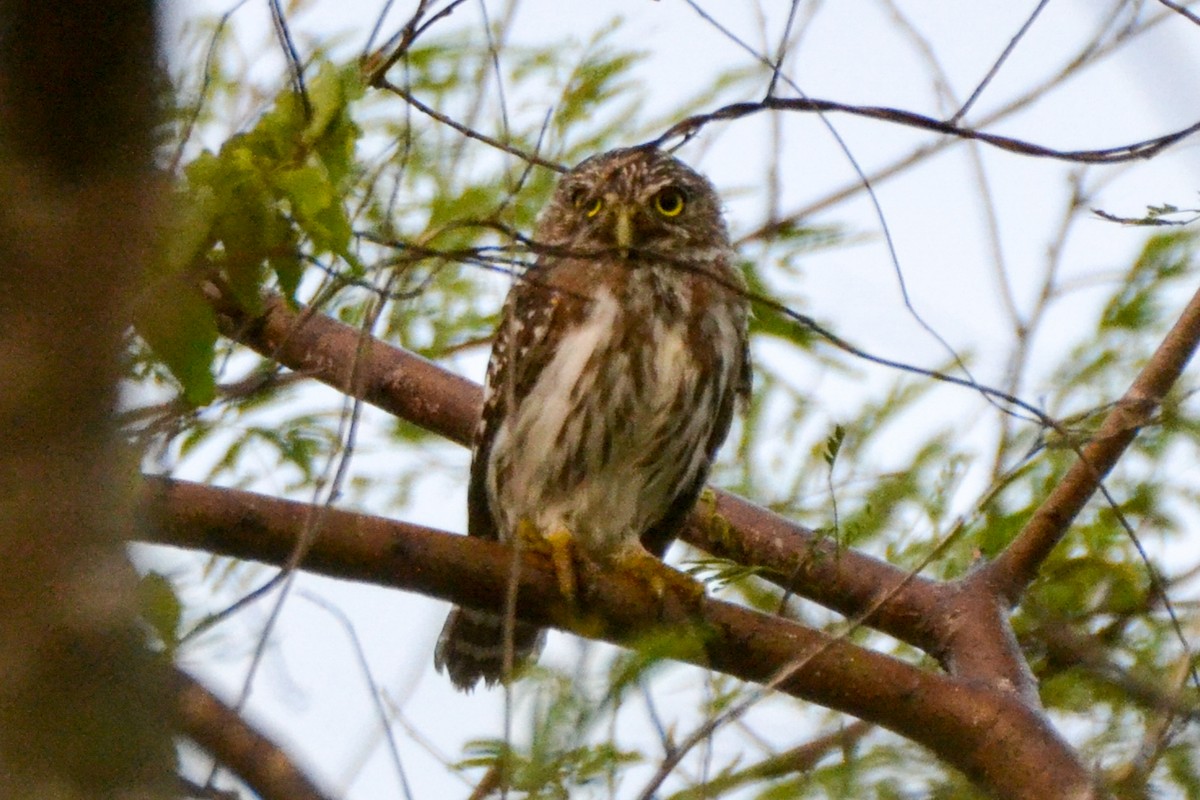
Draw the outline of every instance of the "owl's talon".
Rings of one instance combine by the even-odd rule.
[[[575,566],[575,542],[571,532],[564,528],[560,528],[544,536],[530,520],[522,518],[516,523],[514,533],[518,546],[532,552],[546,556],[550,559],[561,595],[574,604],[578,594],[577,588],[578,582]]]
[[[615,561],[617,566],[644,581],[658,600],[662,603],[669,595],[680,602],[688,609],[697,609],[705,597],[705,586],[690,576],[671,567],[645,550],[639,548],[621,555]]]
[[[565,598],[574,603],[577,597],[577,579],[574,563],[574,541],[570,532],[561,528],[552,532],[544,538],[544,542],[549,545],[549,553],[558,582],[560,591]]]
[[[515,525],[514,535],[521,545],[535,552],[545,552],[547,547],[547,541],[537,529],[531,521],[525,518],[521,518]]]

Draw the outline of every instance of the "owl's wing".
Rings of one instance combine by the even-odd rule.
[[[531,391],[552,353],[564,321],[561,317],[575,309],[578,304],[549,282],[553,272],[560,271],[540,263],[516,282],[507,297],[496,332],[485,380],[484,403],[480,421],[475,433],[468,491],[468,535],[499,540],[495,514],[488,499],[486,476],[492,446],[497,432],[510,412],[510,402],[518,402]]]
[[[475,434],[468,492],[468,535],[494,540],[499,538],[499,532],[487,492],[487,466],[496,435],[510,411],[509,404],[514,399],[518,402],[527,393],[545,361],[544,349],[554,345],[546,341],[553,335],[550,330],[556,303],[547,299],[547,292],[534,292],[529,289],[530,282],[522,278],[509,293],[497,329],[486,377],[483,409]],[[481,680],[489,686],[506,680],[507,669],[534,659],[544,639],[544,631],[518,620],[510,629],[505,623],[503,615],[483,610],[458,607],[447,617],[435,651],[434,662],[437,669],[446,671],[457,689],[469,691]]]

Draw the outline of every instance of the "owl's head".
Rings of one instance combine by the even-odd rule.
[[[613,150],[587,159],[563,176],[540,221],[536,239],[545,243],[585,252],[601,249],[631,258],[660,254],[679,254],[682,248],[730,248],[728,236],[717,195],[710,182],[677,159],[658,149],[645,146]]]

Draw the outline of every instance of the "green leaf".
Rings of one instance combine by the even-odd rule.
[[[775,571],[766,567],[747,565],[728,559],[712,557],[690,561],[685,569],[686,573],[718,589],[726,588],[731,585],[743,582],[751,578],[774,573]]]
[[[289,202],[294,213],[302,217],[313,217],[338,199],[336,189],[331,183],[327,172],[318,164],[309,164],[296,168],[275,171],[272,175],[273,184]]]
[[[304,272],[304,265],[300,257],[300,247],[293,230],[288,230],[284,242],[268,255],[268,264],[277,277],[280,290],[289,302],[293,302]]]
[[[1101,330],[1108,329],[1139,330],[1160,320],[1162,312],[1159,302],[1162,285],[1168,280],[1186,272],[1189,268],[1194,246],[1195,235],[1189,231],[1175,231],[1150,238],[1139,257],[1122,283],[1120,291],[1110,300],[1102,315]]]
[[[218,331],[213,310],[195,286],[180,278],[167,278],[157,282],[144,292],[134,309],[134,328],[180,383],[186,401],[195,406],[206,405],[214,400],[216,388],[213,367]]]
[[[843,442],[845,438],[846,429],[840,424],[836,424],[834,429],[826,439],[824,445],[823,457],[828,466],[832,469],[835,464]]]

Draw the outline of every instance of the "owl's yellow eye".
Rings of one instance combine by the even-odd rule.
[[[668,217],[673,217],[679,215],[684,209],[686,202],[683,192],[675,188],[666,188],[661,191],[655,196],[654,201],[655,209],[661,214]]]
[[[596,198],[588,202],[585,201],[582,205],[586,207],[585,213],[588,218],[594,217],[603,209],[603,202],[601,198]]]

